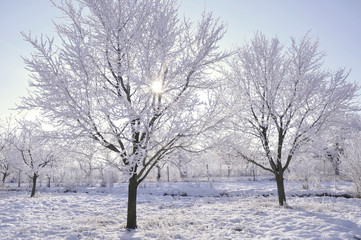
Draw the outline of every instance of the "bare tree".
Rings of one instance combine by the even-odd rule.
[[[259,162],[250,157],[246,149],[241,146],[236,147],[239,154],[249,161],[274,174],[277,182],[278,196],[280,205],[286,204],[286,198],[284,188],[284,174],[294,156],[302,145],[310,142],[314,136],[321,134],[329,125],[346,113],[357,109],[354,99],[359,86],[347,82],[348,73],[343,69],[335,71],[325,70],[322,65],[325,53],[319,51],[319,42],[315,41],[307,34],[299,40],[292,38],[292,45],[285,50],[277,37],[269,39],[261,33],[256,33],[252,40],[239,49],[229,65],[230,69],[226,75],[231,88],[229,105],[233,105],[232,128],[236,131],[243,134],[242,138],[252,139],[248,141],[257,149],[262,149],[266,162]]]
[[[89,137],[117,155],[120,162],[112,164],[122,171],[126,170],[129,176],[127,229],[137,229],[136,216],[137,188],[161,158],[176,148],[183,148],[191,146],[189,141],[179,141],[184,138],[196,135],[209,128],[218,114],[214,111],[209,111],[209,103],[200,100],[201,92],[211,87],[213,83],[209,77],[204,77],[209,68],[227,56],[218,51],[218,42],[225,33],[224,25],[213,19],[212,14],[203,14],[201,20],[195,24],[186,19],[182,20],[177,16],[178,9],[176,0],[146,0],[142,1],[124,0],[106,0],[102,1],[88,0],[69,1],[65,0],[60,5],[54,4],[64,15],[64,22],[55,26],[62,45],[56,45],[54,39],[49,37],[33,38],[28,34],[23,34],[25,39],[33,45],[37,53],[25,60],[26,66],[32,74],[30,83],[31,91],[30,96],[24,99],[23,107],[39,109],[67,138]]]

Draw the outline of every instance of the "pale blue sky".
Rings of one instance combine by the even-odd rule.
[[[270,37],[277,35],[283,42],[288,43],[290,36],[300,37],[308,31],[312,29],[312,35],[320,37],[321,49],[327,52],[325,66],[332,69],[344,67],[353,69],[348,79],[353,82],[355,81],[361,84],[361,0],[183,0],[181,9],[188,17],[197,18],[203,10],[212,11],[216,17],[220,17],[229,27],[225,38],[222,42],[222,47],[229,48],[242,43],[251,37],[255,31],[260,30]],[[31,31],[35,35],[43,34],[54,35],[52,23],[52,19],[56,20],[57,10],[53,8],[49,0],[0,0],[0,118],[8,115],[7,109],[13,107],[15,102],[19,102],[19,97],[26,94],[27,76],[21,56],[27,56],[33,51],[28,43],[24,42],[19,32],[24,31]]]

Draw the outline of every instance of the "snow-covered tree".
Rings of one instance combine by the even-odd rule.
[[[181,179],[181,180],[185,180],[188,176],[188,169],[187,169],[189,164],[192,160],[193,159],[189,156],[188,156],[189,154],[182,152],[178,152],[177,154],[173,154],[171,159],[168,161],[179,171],[179,175]]]
[[[318,154],[316,155],[322,156],[325,161],[331,166],[333,170],[335,175],[340,175],[340,155],[342,155],[344,142],[348,140],[349,136],[353,136],[356,132],[360,132],[361,126],[360,116],[356,111],[352,114],[347,114],[326,131],[327,132],[321,136],[314,142],[318,144]]]
[[[4,185],[5,180],[8,175],[6,157],[4,153],[5,151],[6,141],[4,137],[4,131],[2,128],[2,124],[0,121],[0,173],[3,175],[2,179],[3,185]]]
[[[324,53],[319,51],[319,42],[315,41],[307,34],[299,40],[292,38],[292,43],[288,48],[284,48],[277,37],[269,39],[263,34],[258,32],[251,41],[239,48],[236,54],[229,64],[229,70],[226,74],[230,88],[228,105],[233,108],[231,119],[233,129],[241,134],[240,138],[252,139],[252,144],[255,148],[262,149],[266,162],[256,161],[250,157],[246,148],[241,146],[236,146],[238,153],[250,162],[274,174],[277,183],[279,202],[280,206],[286,204],[286,200],[284,188],[284,174],[299,148],[327,129],[335,120],[340,119],[346,113],[356,110],[357,106],[354,101],[358,85],[347,82],[348,73],[343,69],[332,71],[325,70],[323,66]]]
[[[13,147],[18,150],[18,154],[24,165],[24,171],[29,177],[32,181],[32,186],[31,197],[35,196],[37,180],[41,173],[44,167],[52,161],[55,157],[55,151],[54,146],[49,144],[49,139],[46,138],[42,131],[37,122],[33,122],[25,120],[19,122],[19,125],[12,131],[12,135],[9,140]]]
[[[7,145],[8,145],[4,135],[6,134],[0,128],[0,170],[2,185],[4,186],[6,178],[10,175],[10,164],[8,160],[7,149],[6,150]]]
[[[178,18],[178,2],[174,0],[146,0],[142,1],[126,0],[82,0],[74,1],[64,0],[59,4],[53,3],[63,14],[62,22],[55,25],[59,37],[54,39],[47,37],[34,38],[29,34],[24,34],[24,38],[34,46],[36,53],[25,59],[26,66],[31,73],[30,94],[23,102],[23,107],[39,109],[64,136],[70,138],[89,137],[117,155],[119,162],[117,168],[125,168],[129,176],[127,229],[137,228],[136,217],[137,188],[161,158],[176,148],[183,148],[191,146],[192,141],[185,141],[184,138],[195,136],[207,129],[212,125],[217,117],[217,112],[209,110],[209,102],[201,100],[201,93],[214,85],[210,76],[205,77],[213,65],[227,56],[218,50],[218,43],[225,33],[224,25],[213,18],[211,14],[203,14],[199,22],[193,23],[186,19]]]
[[[316,161],[314,161],[315,156],[312,152],[310,153],[305,153],[299,154],[294,158],[293,163],[291,167],[289,167],[290,171],[290,173],[287,177],[288,179],[292,179],[297,180],[302,183],[301,184],[303,189],[309,189],[309,185],[311,181],[316,182],[320,181],[319,180],[319,176],[317,176],[321,173],[317,171],[320,169],[317,169],[318,166]]]
[[[12,132],[12,117],[9,117],[3,122],[0,121],[0,168],[1,180],[4,187],[7,176],[8,178],[12,172],[13,173],[17,166],[18,161],[17,163],[16,154],[14,153],[14,149],[11,145],[10,140],[9,142]]]
[[[340,171],[339,172],[340,158],[341,153],[342,155],[343,150],[339,142],[337,142],[325,150],[325,157],[331,164],[334,170],[335,175],[339,175]]]
[[[229,136],[225,137],[221,135],[219,139],[215,139],[216,142],[222,142],[222,144],[215,144],[213,148],[213,150],[216,154],[216,155],[220,160],[220,164],[225,165],[226,165],[227,169],[227,177],[230,177],[232,172],[237,165],[241,165],[241,164],[239,160],[239,156],[237,156],[237,152],[233,151],[232,146],[233,145],[229,143],[230,139]],[[231,142],[234,143],[234,141]]]
[[[60,153],[56,154],[56,160],[54,164],[52,170],[52,163],[49,163],[49,166],[45,169],[45,173],[47,176],[52,175],[53,181],[55,185],[55,186],[60,187],[59,186],[68,188],[78,186],[82,180],[78,174],[80,170],[77,165],[76,160],[73,156],[72,153],[70,153],[68,148],[59,148],[61,149],[65,149]]]
[[[96,178],[100,178],[103,173],[104,168],[106,164],[113,163],[109,158],[108,154],[103,147],[98,145],[94,143],[88,143],[85,141],[89,139],[82,139],[82,141],[76,142],[71,142],[66,144],[67,148],[68,159],[69,157],[75,162],[74,167],[78,168],[84,184],[87,186],[92,186],[96,184]]]
[[[353,182],[355,185],[357,194],[361,194],[361,148],[360,137],[361,137],[360,133],[354,133],[345,141],[342,154],[340,154],[340,172],[345,175],[349,177]]]

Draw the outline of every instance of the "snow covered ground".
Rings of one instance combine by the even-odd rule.
[[[309,190],[301,190],[300,183],[286,182],[286,191],[288,199],[289,208],[278,207],[276,195],[276,182],[267,180],[260,181],[218,181],[211,184],[191,182],[181,183],[163,183],[159,186],[155,183],[148,183],[139,189],[138,202],[138,230],[130,232],[124,230],[126,217],[126,184],[120,184],[113,188],[78,188],[64,193],[64,189],[60,188],[55,189],[41,188],[37,193],[37,198],[29,198],[29,190],[15,191],[16,189],[0,189],[0,239],[130,239],[140,240],[145,239],[239,239],[361,239],[361,199],[323,196],[295,197],[295,195],[319,194],[350,194],[352,185],[348,182],[336,183],[323,183],[320,187]]]

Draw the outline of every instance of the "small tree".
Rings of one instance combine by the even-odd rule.
[[[301,153],[303,154],[298,154],[298,155],[294,160],[294,164],[289,168],[290,172],[289,176],[291,179],[295,179],[301,182],[302,188],[305,189],[309,189],[309,183],[312,181],[316,181],[318,180],[317,175],[321,174],[315,170],[317,166],[316,161],[312,161],[315,155],[311,153]]]
[[[18,164],[16,157],[14,153],[14,149],[11,145],[10,141],[12,133],[12,117],[8,117],[5,122],[0,122],[0,166],[1,180],[4,187],[6,179],[12,173],[15,168],[16,171],[17,167],[17,162]]]
[[[85,184],[88,186],[93,186],[94,184],[94,179],[95,173],[94,175],[95,170],[98,170],[97,161],[95,158],[96,151],[92,150],[87,151],[89,152],[77,152],[75,157],[78,165],[80,169],[85,175]]]
[[[18,151],[26,169],[26,173],[32,181],[32,188],[30,197],[34,197],[36,190],[36,186],[38,178],[42,169],[53,160],[54,156],[54,149],[49,148],[46,141],[49,139],[44,138],[44,135],[39,132],[39,125],[34,122],[23,120],[19,125],[13,132],[13,134],[10,139],[10,141],[12,144]]]
[[[4,187],[6,178],[10,175],[10,165],[7,158],[6,153],[6,148],[7,142],[5,138],[4,137],[4,133],[1,128],[0,131],[0,172],[2,176],[1,178],[2,180],[2,184]]]
[[[341,153],[342,155],[343,150],[339,143],[337,141],[334,145],[329,148],[328,147],[325,151],[325,157],[331,164],[334,170],[335,175],[339,175],[340,171],[339,172],[340,158]]]
[[[192,158],[187,155],[188,154],[181,152],[176,153],[178,154],[173,154],[172,157],[169,162],[174,166],[175,166],[178,171],[179,171],[179,175],[181,179],[181,180],[185,180],[188,176],[188,166],[189,164],[192,160]]]
[[[10,164],[5,162],[6,163],[2,162],[4,163],[0,163],[0,168],[2,176],[1,179],[2,177],[2,185],[5,186],[5,183],[6,179],[10,174]]]
[[[352,180],[355,185],[357,194],[361,194],[361,148],[360,137],[361,137],[360,133],[354,133],[344,142],[344,146],[342,154],[340,154],[340,172],[348,177]]]
[[[216,147],[214,147],[214,152],[218,155],[215,155],[221,159],[221,164],[225,164],[227,168],[227,177],[231,177],[231,173],[234,169],[234,165],[235,166],[239,164],[239,160],[238,157],[235,152],[232,151],[232,148],[230,148],[228,143],[226,142],[227,140],[227,138],[223,138],[222,140],[218,140],[224,143],[221,145],[216,145]],[[227,146],[228,144],[228,148]]]
[[[324,54],[318,50],[318,41],[313,41],[307,34],[299,40],[292,39],[290,48],[284,49],[278,38],[269,39],[261,33],[256,33],[253,39],[238,50],[235,56],[229,64],[230,70],[226,74],[230,87],[229,100],[228,104],[232,109],[233,114],[230,118],[233,130],[243,134],[241,138],[247,138],[255,147],[262,150],[267,163],[259,162],[251,158],[244,147],[236,145],[237,152],[247,160],[270,172],[275,176],[277,184],[279,204],[283,206],[286,202],[284,187],[284,174],[298,150],[303,145],[310,142],[314,136],[319,135],[331,125],[335,119],[339,118],[346,113],[357,109],[354,99],[358,86],[347,82],[348,73],[343,69],[336,71],[329,71],[322,69]]]
[[[224,25],[213,19],[212,14],[204,14],[199,22],[195,25],[187,20],[182,20],[177,16],[178,9],[176,0],[146,0],[142,1],[126,0],[86,0],[66,1],[57,6],[64,15],[64,23],[55,25],[62,45],[55,46],[53,38],[34,39],[30,35],[24,34],[25,39],[33,45],[37,52],[25,61],[27,67],[32,73],[30,84],[33,92],[23,102],[24,107],[39,109],[67,138],[86,137],[100,144],[117,155],[119,162],[112,164],[129,175],[127,229],[137,229],[136,216],[137,187],[161,159],[175,148],[184,148],[187,142],[179,140],[196,136],[207,129],[214,123],[218,113],[214,111],[209,111],[210,103],[200,100],[201,93],[213,86],[214,82],[205,75],[212,66],[228,55],[218,52],[218,43],[225,33]]]

